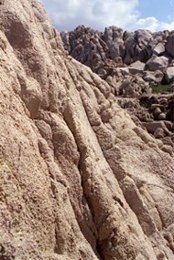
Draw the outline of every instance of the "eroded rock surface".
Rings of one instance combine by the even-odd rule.
[[[149,71],[155,71],[159,69],[165,73],[165,69],[172,63],[173,57],[173,47],[172,45],[174,36],[173,32],[166,31],[153,33],[147,30],[139,30],[132,32],[125,31],[115,26],[106,27],[103,33],[84,26],[78,26],[75,30],[66,33],[62,31],[61,35],[65,48],[71,56],[89,67],[103,78],[106,78],[114,68],[121,67],[126,65],[128,66],[138,61],[142,63],[147,64],[146,67],[139,64],[135,67],[142,69],[138,72]],[[130,70],[130,74],[134,74],[135,72]]]
[[[64,52],[59,35],[50,23],[45,12],[38,1],[16,0],[15,4],[10,0],[4,0],[0,6],[0,123],[1,130],[0,141],[0,259],[65,260],[75,259],[80,260],[108,259],[139,260],[174,259],[174,197],[173,193],[174,183],[174,156],[168,146],[150,136],[147,132],[136,126],[127,113],[117,105],[111,86],[90,70],[70,57]]]

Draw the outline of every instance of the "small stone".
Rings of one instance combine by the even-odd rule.
[[[154,133],[155,138],[163,138],[165,136],[164,131],[162,128],[157,128]]]
[[[160,114],[161,114],[161,109],[158,107],[156,107],[153,113],[156,117],[157,116]]]
[[[166,114],[165,113],[161,113],[158,115],[158,119],[161,120],[165,120],[166,118]]]
[[[172,147],[168,145],[163,145],[161,149],[165,152],[170,153],[168,154],[172,155],[173,151]]]
[[[164,43],[158,43],[153,50],[153,53],[158,56],[164,53],[165,52],[165,48]]]

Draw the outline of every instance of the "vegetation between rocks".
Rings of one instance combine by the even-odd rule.
[[[155,84],[151,85],[152,91],[154,93],[158,93],[156,94],[160,93],[164,93],[169,92],[170,88],[169,84],[164,84],[158,83],[160,84]]]

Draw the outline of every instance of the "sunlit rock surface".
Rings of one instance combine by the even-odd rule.
[[[53,260],[92,260],[96,259],[137,260],[174,259],[174,197],[173,193],[174,183],[174,155],[159,140],[158,142],[143,130],[135,125],[128,114],[117,105],[110,86],[89,69],[68,56],[63,49],[60,37],[49,21],[39,1],[25,0],[1,0],[0,11],[0,137],[0,259]]]

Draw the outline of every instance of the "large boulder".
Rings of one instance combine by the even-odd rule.
[[[169,101],[168,105],[167,118],[169,120],[173,122],[174,124],[174,96],[172,96]]]
[[[166,70],[165,75],[166,77],[166,81],[169,83],[173,81],[174,79],[174,67],[172,66],[173,67],[168,67]]]
[[[123,57],[124,55],[124,47],[123,34],[123,30],[119,28],[114,26],[111,26],[107,28],[106,27],[104,33],[103,38],[106,43],[108,47],[108,52],[107,57],[113,59],[117,58],[118,57]]]
[[[164,55],[165,49],[165,44],[163,42],[159,42],[153,49],[153,54],[157,55],[158,56],[162,55],[163,53]]]
[[[144,71],[143,74],[143,79],[148,82],[153,82],[160,83],[162,80],[164,76],[164,73],[162,71],[158,70],[154,71]]]
[[[65,48],[71,55],[71,56],[75,58],[82,63],[90,67],[95,72],[103,67],[104,63],[103,61],[107,59],[106,54],[108,51],[108,47],[105,42],[101,39],[100,34],[99,32],[90,28],[83,26],[79,26],[72,32],[66,33],[62,32],[61,35]]]
[[[131,77],[129,76],[122,81],[120,86],[119,89],[119,95],[126,97],[133,98],[141,96],[144,93],[149,94],[151,91],[148,83],[143,81],[142,77],[141,77],[137,75],[136,77]]]
[[[125,54],[124,61],[126,64],[130,64],[138,60],[145,62],[146,61],[151,57],[152,53],[152,48],[150,44],[148,43],[152,41],[152,35],[150,31],[146,30],[138,30],[133,33],[131,33],[125,32],[124,36],[125,48]]]
[[[167,39],[166,46],[166,50],[168,54],[174,58],[174,32],[171,32],[171,33]]]
[[[153,134],[161,131],[159,131],[159,129],[163,130],[161,132],[163,131],[164,135],[166,134],[166,135],[170,134],[170,133],[165,124],[163,121],[155,121],[151,122],[144,122],[142,123],[143,125],[148,131],[149,132]]]
[[[151,71],[161,70],[162,71],[166,69],[169,63],[169,59],[167,57],[163,56],[157,57],[159,56],[153,56],[147,61],[146,66],[146,68]]]
[[[137,61],[133,63],[128,67],[130,73],[133,74],[140,74],[138,73],[142,74],[145,68],[145,63],[144,63],[140,61]]]

